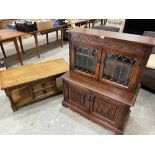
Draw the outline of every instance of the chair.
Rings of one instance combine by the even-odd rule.
[[[144,73],[143,77],[141,81],[141,85],[145,87],[155,91],[155,66],[151,66],[150,63],[152,64],[153,63],[150,61],[154,61],[155,63],[155,46],[152,50],[148,63],[144,72]],[[145,36],[154,37],[155,37],[155,32],[149,31],[144,31],[143,35]]]

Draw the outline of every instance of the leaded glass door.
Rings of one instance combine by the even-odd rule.
[[[101,52],[102,48],[101,47],[97,47],[84,45],[80,43],[81,44],[75,43],[73,45],[72,43],[71,58],[71,70],[72,70],[81,74],[82,74],[93,77],[97,79],[99,74],[99,65],[98,61],[101,57]]]
[[[132,89],[133,85],[134,85],[137,83],[135,77],[134,79],[134,75],[136,77],[137,76],[140,69],[139,65],[142,59],[142,56],[138,55],[129,54],[117,51],[106,49],[104,49],[102,55],[102,61],[100,71],[99,80],[107,83],[111,83],[113,85],[126,89]]]

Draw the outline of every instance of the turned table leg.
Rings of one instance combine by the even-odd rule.
[[[34,36],[36,47],[38,58],[40,58],[40,55],[38,42],[37,33],[32,34],[34,35]]]
[[[14,40],[14,43],[16,50],[18,58],[21,64],[22,66],[23,64],[23,63],[20,51],[19,50],[17,39],[16,37]]]
[[[20,35],[19,39],[20,45],[22,52],[23,53],[25,53],[24,50],[22,42],[22,39]]]
[[[0,44],[3,55],[6,60],[6,56],[4,48],[2,43]]]

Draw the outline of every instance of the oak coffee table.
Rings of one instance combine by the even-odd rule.
[[[60,78],[59,77],[63,74],[69,70],[69,66],[67,62],[63,59],[56,59],[58,60],[53,60],[35,64],[29,65],[22,67],[20,67],[3,71],[0,72],[0,79],[1,89],[5,91],[6,95],[9,99],[11,104],[12,110],[15,111],[20,107],[22,106],[33,102],[59,93],[62,91],[62,82]]]

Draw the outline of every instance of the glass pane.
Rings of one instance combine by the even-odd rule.
[[[94,75],[96,70],[96,68],[97,62],[96,64],[97,59],[97,55],[95,50],[90,48],[83,47],[83,46],[76,45],[74,46],[75,58],[75,69],[78,70],[79,70],[86,73]]]
[[[109,80],[116,83],[120,84],[124,86],[128,86],[131,79],[132,74],[134,70],[136,62],[136,59],[129,57],[119,55],[115,55],[110,53],[107,53],[105,60],[105,64],[103,65],[105,65],[103,74],[103,78],[107,80]]]

